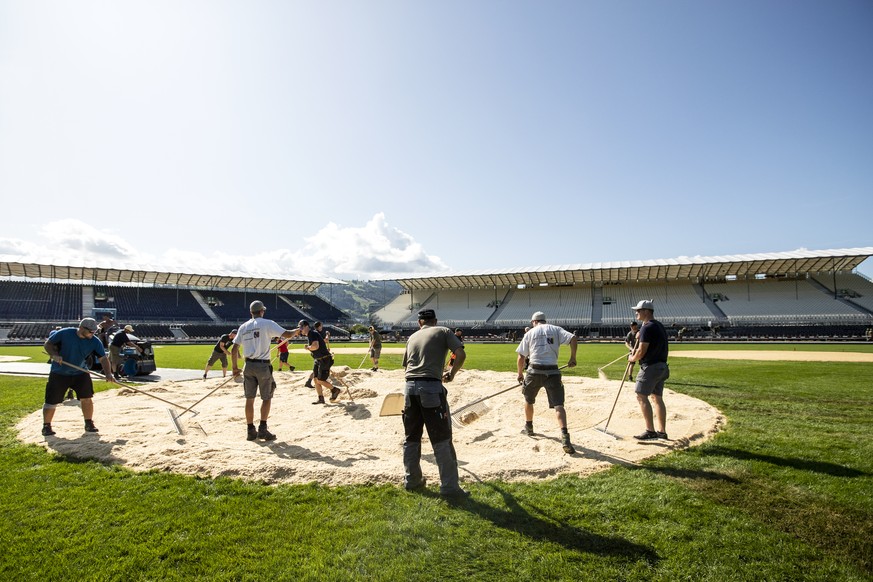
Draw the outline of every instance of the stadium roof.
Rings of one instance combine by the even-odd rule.
[[[702,257],[698,256],[669,259],[608,262],[521,268],[502,271],[484,271],[445,273],[396,279],[407,290],[427,289],[484,288],[518,286],[590,284],[595,282],[656,281],[735,277],[741,278],[759,275],[790,275],[795,273],[851,271],[873,254],[873,247],[812,251],[803,249],[785,252]]]
[[[319,279],[292,279],[275,276],[229,272],[218,272],[210,274],[203,274],[167,271],[147,268],[116,268],[98,265],[89,265],[51,264],[47,261],[33,262],[18,261],[14,257],[0,256],[0,277],[15,277],[19,278],[64,280],[105,284],[115,283],[217,288],[283,291],[310,293],[324,283],[346,284],[338,279],[327,278]]]

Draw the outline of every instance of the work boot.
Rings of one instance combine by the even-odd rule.
[[[42,431],[42,435],[45,436],[52,436],[56,434],[53,430],[50,424],[51,423],[45,423],[43,426]]]
[[[316,388],[315,387],[312,383],[311,379],[308,379],[305,384],[305,387],[312,389]]]
[[[85,421],[85,431],[88,432],[95,433],[99,432],[96,426],[94,425],[93,420],[87,419]]]
[[[323,396],[319,396],[317,400],[314,402],[312,402],[313,405],[324,404],[325,404],[325,400]]]
[[[249,441],[253,441],[257,439],[258,437],[258,432],[255,428],[254,425],[248,425],[247,432],[247,440]]]
[[[534,431],[532,422],[526,422],[524,431],[527,436],[534,436]]]
[[[338,388],[334,386],[331,390],[331,395],[330,400],[331,402],[335,402],[340,394],[341,394],[341,390]]]
[[[66,392],[65,400],[74,400],[75,398],[75,394],[73,390],[72,389],[68,389],[67,394]]]
[[[666,432],[656,431],[657,436],[659,439],[668,440],[668,436]]]
[[[574,454],[575,450],[570,441],[570,437],[568,432],[564,432],[561,439],[563,450],[566,454]]]
[[[405,485],[404,487],[406,491],[420,491],[426,488],[427,479],[425,477],[421,477],[421,480],[416,484],[411,485],[409,484]]]
[[[206,380],[207,378],[207,373],[204,373],[202,378],[204,379],[202,380]]]
[[[649,430],[647,430],[642,433],[634,436],[635,439],[640,440],[649,440],[658,439],[659,437],[657,432]]]
[[[268,431],[265,425],[258,428],[257,434],[257,438],[267,441],[272,441],[276,440],[276,436]]]
[[[289,365],[289,370],[287,371],[292,372],[296,370],[295,366],[291,365]]]

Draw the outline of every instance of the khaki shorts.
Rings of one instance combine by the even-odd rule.
[[[269,363],[251,362],[246,362],[243,372],[244,388],[244,394],[247,399],[254,399],[259,392],[262,400],[271,400],[276,386],[272,376],[273,368]]]

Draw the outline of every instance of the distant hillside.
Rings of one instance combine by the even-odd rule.
[[[401,293],[402,287],[394,281],[379,282],[359,281],[351,281],[346,285],[323,285],[315,292],[318,296],[328,301],[345,312],[357,323],[365,324],[369,322],[369,314],[379,309],[394,299]]]

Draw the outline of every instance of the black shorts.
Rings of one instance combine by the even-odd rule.
[[[316,379],[323,381],[327,381],[330,374],[331,367],[334,362],[332,357],[330,356],[324,358],[315,360],[313,371]]]
[[[285,363],[288,361],[289,353],[287,352],[279,352],[279,361]]]
[[[73,376],[54,373],[50,373],[46,386],[45,393],[45,404],[59,404],[63,402],[65,393],[68,389],[72,388],[79,400],[93,397],[94,393],[92,380],[90,374],[84,373]]]

